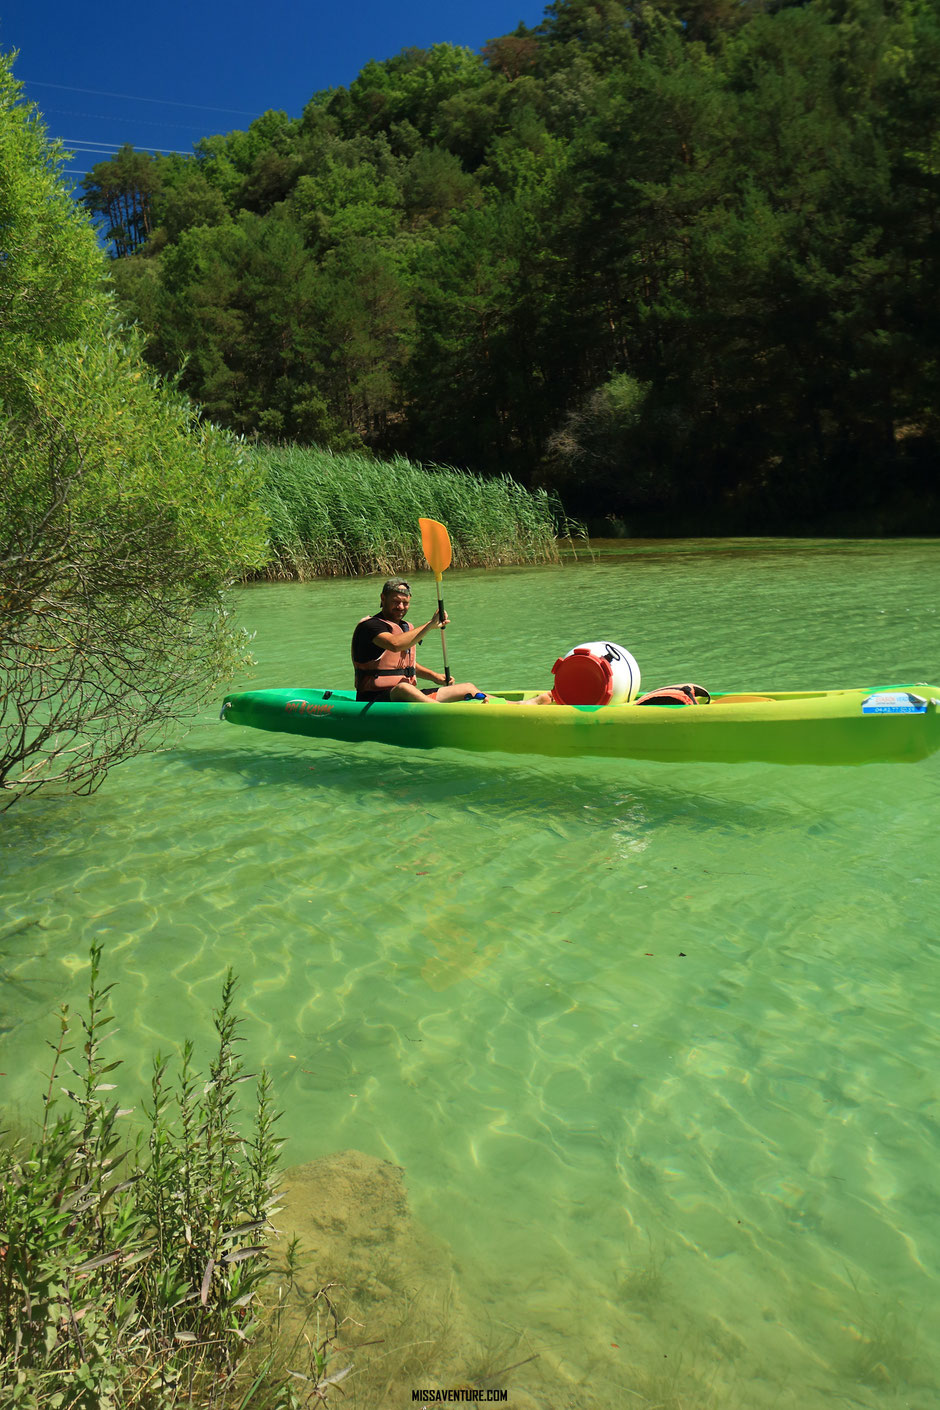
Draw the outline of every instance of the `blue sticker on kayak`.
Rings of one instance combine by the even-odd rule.
[[[927,700],[910,692],[898,691],[887,691],[871,695],[862,701],[862,714],[918,714],[925,713],[927,708]]]

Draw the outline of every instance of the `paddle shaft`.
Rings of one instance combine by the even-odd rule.
[[[445,685],[450,685],[452,681],[447,661],[446,640],[446,628],[443,624],[445,618],[442,594],[442,574],[436,574],[438,604],[438,608],[441,624],[441,636],[445,681]]]

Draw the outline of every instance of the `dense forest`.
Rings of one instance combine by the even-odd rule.
[[[124,151],[85,178],[84,202],[106,229],[119,301],[146,331],[152,364],[174,375],[214,421],[267,442],[292,441],[449,463],[552,488],[598,531],[940,531],[938,368],[940,217],[940,17],[936,0],[656,0],[555,0],[540,23],[491,40],[479,54],[443,43],[367,64],[350,86],[314,94],[299,120],[268,111],[246,130],[204,138],[189,158]]]

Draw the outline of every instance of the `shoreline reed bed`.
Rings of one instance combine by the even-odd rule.
[[[447,467],[421,467],[398,455],[383,462],[365,454],[290,445],[258,447],[251,452],[262,468],[260,498],[269,520],[269,562],[254,578],[273,580],[408,572],[426,567],[417,522],[420,516],[438,519],[449,528],[456,568],[561,561],[556,537],[585,538],[583,526],[567,519],[558,497],[542,489],[530,492],[507,476],[491,479]]]

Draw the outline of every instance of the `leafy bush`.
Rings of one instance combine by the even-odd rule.
[[[194,1070],[192,1043],[185,1044],[175,1085],[169,1084],[167,1059],[155,1058],[147,1118],[149,1130],[131,1149],[120,1137],[121,1124],[131,1112],[118,1104],[110,1077],[120,1062],[105,1060],[112,1018],[104,1009],[111,986],[100,983],[100,947],[92,947],[88,1013],[80,1018],[77,1046],[68,1005],[62,1007],[39,1137],[0,1149],[0,1405],[35,1410],[94,1410],[230,1403],[248,1350],[263,1322],[260,1288],[267,1271],[265,1245],[272,1230],[279,1146],[269,1078],[260,1074],[252,1132],[244,1136],[237,1127],[237,1092],[249,1080],[238,1054],[238,1020],[232,1009],[235,982],[230,971],[214,1019],[218,1045],[205,1082]],[[263,1373],[239,1402],[246,1406],[265,1378]],[[291,1405],[289,1393],[262,1403]]]
[[[50,144],[32,106],[20,101],[20,84],[12,77],[12,57],[0,54],[0,228],[4,245],[0,262],[0,400],[10,402],[10,374],[18,372],[36,347],[87,335],[99,322],[105,311],[102,260],[91,223],[78,212],[64,183],[56,176],[61,144]]]
[[[266,523],[256,500],[252,466],[235,438],[200,420],[197,410],[144,365],[139,339],[116,323],[103,288],[104,263],[87,219],[73,207],[57,170],[57,155],[30,105],[23,104],[7,58],[0,55],[0,426],[0,793],[7,803],[51,781],[89,790],[100,782],[110,765],[146,746],[165,725],[191,713],[193,702],[238,666],[245,646],[231,628],[219,593],[229,580],[263,561]]]

